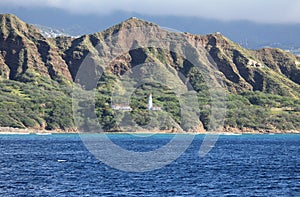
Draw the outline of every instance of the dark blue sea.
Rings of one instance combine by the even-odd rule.
[[[141,173],[121,171],[110,167],[96,159],[94,155],[89,152],[81,140],[80,136],[75,134],[55,134],[46,136],[32,134],[28,135],[0,135],[0,196],[300,196],[300,135],[258,135],[220,136],[213,149],[204,158],[200,158],[198,154],[204,135],[197,135],[192,143],[185,153],[172,163],[160,169]],[[167,143],[174,136],[165,134],[155,135],[149,138],[132,136],[124,134],[109,134],[113,142],[129,150],[149,151]]]

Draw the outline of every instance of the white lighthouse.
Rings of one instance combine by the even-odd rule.
[[[153,106],[152,95],[151,93],[148,98],[148,109],[149,111],[152,110]]]

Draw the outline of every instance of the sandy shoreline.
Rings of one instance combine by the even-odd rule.
[[[214,132],[210,132],[204,131],[185,133],[173,132],[169,130],[157,130],[151,131],[143,130],[145,131],[124,132],[103,132],[106,134],[122,134],[126,133],[131,134],[196,134],[194,135],[200,134],[204,134],[225,135],[230,135],[251,134],[300,134],[300,131],[294,130],[289,131],[275,130],[257,130],[246,128],[242,129],[232,128],[227,128],[220,131]],[[0,134],[38,134],[42,135],[53,134],[83,134],[74,129],[70,130],[51,130],[29,129],[22,129],[7,127],[0,127]]]

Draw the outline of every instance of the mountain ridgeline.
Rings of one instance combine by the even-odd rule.
[[[126,35],[122,34],[123,30],[127,30],[138,27],[151,27],[149,34],[166,31],[155,24],[135,18],[131,18],[102,32],[82,36],[77,38],[67,37],[45,38],[37,28],[22,21],[14,15],[6,14],[0,16],[0,126],[21,128],[76,130],[72,114],[72,86],[80,66],[89,54],[100,49],[98,56],[99,61],[105,61],[114,56],[114,51],[124,45],[111,42],[105,42],[118,33],[121,41]],[[300,129],[299,119],[300,115],[300,58],[294,55],[279,49],[266,48],[258,50],[251,50],[243,48],[219,33],[203,35],[184,34],[189,46],[194,49],[201,48],[206,50],[218,69],[218,75],[222,78],[227,94],[227,112],[224,124],[224,130],[238,129],[244,131],[258,130],[269,131],[295,131]],[[211,102],[200,73],[195,72],[192,64],[177,56],[169,50],[147,47],[141,45],[119,57],[107,65],[105,73],[100,80],[105,82],[98,85],[97,90],[99,94],[96,97],[95,110],[101,124],[106,131],[117,131],[122,130],[119,125],[114,111],[109,107],[112,103],[111,92],[122,75],[139,65],[154,62],[163,64],[184,74],[198,94],[199,102],[199,125],[198,130],[204,130],[208,128]],[[133,109],[130,113],[138,125],[146,125],[149,120],[146,109],[148,92],[153,93],[155,102],[174,118],[157,128],[161,130],[172,130],[175,124],[180,123],[180,108],[178,104],[178,99],[171,90],[158,84],[144,84],[135,91],[130,102]]]

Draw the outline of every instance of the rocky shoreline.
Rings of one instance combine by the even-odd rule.
[[[247,134],[300,134],[300,131],[298,130],[276,130],[262,129],[244,128],[242,129],[229,127],[228,128],[224,128],[222,132],[227,133]]]
[[[18,128],[6,127],[0,127],[0,134],[35,134],[33,133],[42,134],[52,134],[58,133],[56,134],[63,133],[77,133],[79,132],[75,129],[61,130],[52,130],[38,129],[28,128],[22,129]]]
[[[221,130],[214,132],[208,132],[204,130],[202,130],[194,132],[190,132],[187,134],[226,134],[278,134],[300,134],[300,131],[296,130],[277,130],[257,129],[257,130],[250,128],[242,128],[244,129],[233,128],[229,127],[231,128],[225,128]],[[30,128],[22,129],[18,128],[4,127],[0,127],[0,134],[73,134],[80,133],[77,129],[57,130],[34,129]],[[183,134],[183,132],[177,132],[173,130],[142,130],[144,131],[124,132],[120,131],[112,132],[105,132],[108,133],[134,133],[139,134],[151,133],[172,134]]]

